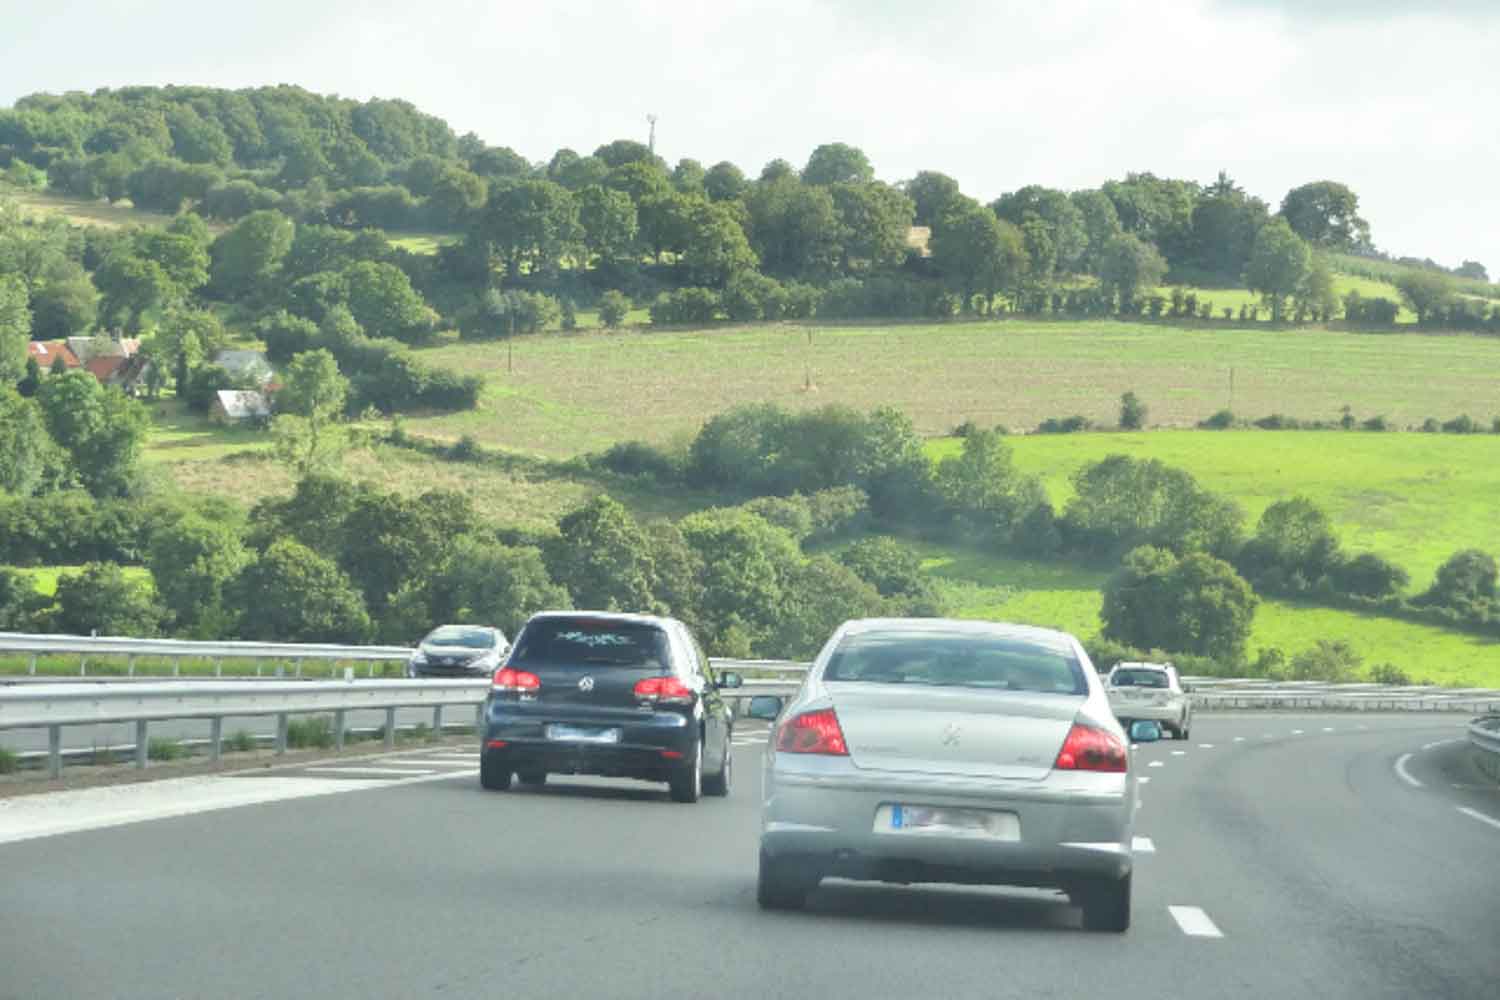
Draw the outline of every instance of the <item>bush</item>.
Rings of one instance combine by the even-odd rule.
[[[148,759],[166,761],[176,760],[187,756],[187,749],[183,743],[177,739],[161,737],[152,737],[148,739],[147,750]]]
[[[475,305],[461,315],[459,322],[460,337],[467,340],[494,340],[518,334],[533,334],[561,321],[562,308],[557,299],[539,292],[509,290],[502,292],[491,288],[483,294]]]
[[[1335,567],[1331,575],[1334,588],[1339,592],[1368,599],[1379,600],[1397,596],[1410,582],[1409,576],[1404,569],[1377,555],[1365,553]]]
[[[1362,422],[1360,426],[1363,430],[1373,432],[1383,432],[1390,429],[1389,423],[1383,415],[1377,415]]]
[[[606,328],[613,329],[619,328],[630,311],[631,305],[629,298],[623,293],[617,290],[612,289],[603,293],[600,299],[598,309],[601,322]]]
[[[265,343],[267,359],[274,364],[284,365],[297,354],[313,349],[319,340],[319,329],[315,322],[282,310],[261,320],[255,327],[255,334]]]
[[[326,715],[289,720],[287,727],[287,745],[292,748],[325,748],[333,746],[335,739],[332,718]]]
[[[1186,652],[1232,662],[1240,660],[1258,602],[1249,584],[1227,563],[1199,551],[1180,559],[1168,550],[1146,546],[1132,550],[1106,584],[1101,612],[1106,637],[1135,646]]]
[[[1442,432],[1449,433],[1468,434],[1477,432],[1481,430],[1480,425],[1466,414],[1442,423]]]
[[[1428,417],[1423,423],[1420,428],[1423,433],[1436,433],[1440,431],[1441,427],[1440,423],[1434,418]]]
[[[1254,421],[1254,427],[1270,430],[1292,430],[1299,429],[1301,425],[1297,419],[1280,414],[1272,414]]]
[[[1075,415],[1063,418],[1047,418],[1037,428],[1038,433],[1055,434],[1072,433],[1086,431],[1092,426],[1091,421],[1080,415]]]
[[[742,322],[780,319],[785,313],[787,294],[776,280],[754,271],[742,271],[731,277],[726,285],[723,295],[723,306],[730,319]]]
[[[1236,417],[1229,409],[1221,409],[1197,425],[1201,428],[1219,430],[1228,429],[1234,426]]]
[[[1318,640],[1317,644],[1293,657],[1288,672],[1288,680],[1315,680],[1339,683],[1354,680],[1362,661],[1358,653],[1345,641]]]
[[[234,732],[225,742],[225,749],[235,752],[248,752],[257,748],[257,739],[247,730],[241,729]]]
[[[1138,430],[1144,427],[1148,411],[1146,406],[1133,391],[1128,391],[1121,396],[1119,426],[1125,430]]]
[[[609,448],[599,459],[599,464],[617,474],[651,479],[658,482],[667,483],[678,481],[683,474],[682,460],[658,447],[644,442],[631,440],[617,443]]]
[[[651,322],[656,325],[667,325],[706,324],[717,320],[721,303],[719,295],[711,289],[690,287],[659,295],[650,308]]]
[[[481,449],[476,439],[471,434],[463,434],[449,451],[449,456],[453,461],[468,462],[475,461],[482,457]]]
[[[1382,663],[1371,669],[1369,676],[1371,681],[1380,684],[1394,686],[1408,686],[1412,685],[1412,680],[1407,673],[1394,665],[1389,663]]]

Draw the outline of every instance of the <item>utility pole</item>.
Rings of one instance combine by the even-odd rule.
[[[658,116],[653,113],[649,113],[646,117],[650,128],[649,132],[648,147],[650,152],[654,155],[655,133],[656,124],[658,120]]]

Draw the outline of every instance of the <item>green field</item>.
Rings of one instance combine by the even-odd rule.
[[[1018,436],[1011,439],[1018,469],[1041,476],[1059,510],[1072,494],[1070,478],[1079,467],[1113,453],[1156,459],[1191,472],[1206,488],[1232,497],[1246,509],[1248,528],[1272,502],[1298,495],[1307,496],[1329,513],[1347,550],[1376,552],[1406,567],[1418,589],[1426,586],[1438,565],[1459,548],[1475,547],[1500,555],[1500,518],[1496,518],[1495,498],[1500,495],[1500,435],[1465,435],[1349,432],[1271,431],[1149,431],[1145,432]],[[962,444],[957,438],[929,442],[928,453],[937,458],[958,452]]]
[[[166,214],[137,209],[127,200],[114,203],[26,189],[0,183],[0,198],[15,202],[24,214],[35,216],[58,216],[75,225],[114,228],[134,226],[151,227],[168,225],[173,217]],[[228,228],[221,224],[209,223],[211,231],[221,231]]]
[[[1189,426],[1227,405],[1251,418],[1278,412],[1306,419],[1336,419],[1346,403],[1361,417],[1381,414],[1403,426],[1467,412],[1487,423],[1500,409],[1500,338],[1245,328],[1197,328],[1139,323],[1002,320],[988,322],[875,326],[811,326],[776,324],[695,331],[642,330],[616,334],[536,335],[515,340],[514,371],[507,371],[507,345],[454,343],[420,352],[425,360],[484,376],[488,383],[478,411],[412,417],[410,429],[449,439],[468,433],[483,443],[551,455],[571,455],[632,437],[661,442],[694,432],[706,418],[740,402],[770,401],[795,409],[839,402],[862,409],[891,404],[911,415],[922,433],[941,436],[966,419],[1024,430],[1049,417],[1080,413],[1103,425],[1117,421],[1119,394],[1132,389],[1148,402],[1153,425]]]
[[[21,574],[30,577],[37,591],[46,596],[50,597],[56,593],[58,580],[61,575],[80,571],[83,567],[61,565],[57,566],[31,567],[16,568]],[[146,567],[128,566],[122,569],[127,578],[146,580],[150,578],[150,572]]]
[[[1276,647],[1291,656],[1323,639],[1347,641],[1363,656],[1365,669],[1392,662],[1416,680],[1500,688],[1500,642],[1430,626],[1351,612],[1263,600],[1257,611],[1248,653],[1252,658],[1263,648]],[[1087,638],[1099,633],[1100,590],[1108,573],[1049,562],[1032,562],[938,546],[923,546],[926,568],[941,581],[957,615],[1056,627]]]
[[[461,241],[461,236],[449,233],[430,233],[392,232],[387,234],[390,244],[416,254],[427,255],[436,254],[441,247],[453,244]]]
[[[1397,319],[1398,323],[1414,323],[1416,318],[1414,313],[1403,305],[1399,289],[1388,281],[1337,272],[1334,276],[1334,291],[1341,301],[1350,291],[1358,290],[1364,298],[1385,298],[1398,304],[1400,308]],[[1226,307],[1233,309],[1236,318],[1242,306],[1260,307],[1262,319],[1269,319],[1269,312],[1263,305],[1259,295],[1244,288],[1210,288],[1182,285],[1183,293],[1195,293],[1200,305],[1204,302],[1212,302],[1214,318],[1219,319]],[[1155,293],[1170,301],[1173,285],[1156,287]]]

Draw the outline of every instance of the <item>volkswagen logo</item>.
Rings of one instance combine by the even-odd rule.
[[[960,741],[960,727],[955,723],[950,722],[945,727],[942,734],[942,741],[944,746],[957,746]]]
[[[581,692],[591,692],[595,686],[595,680],[590,676],[585,676],[578,681],[578,687]]]

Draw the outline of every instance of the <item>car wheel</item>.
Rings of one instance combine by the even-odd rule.
[[[517,774],[521,784],[531,786],[544,786],[547,780],[547,772],[543,771],[524,771]]]
[[[1119,879],[1101,879],[1084,886],[1079,893],[1083,916],[1084,930],[1121,933],[1129,929],[1131,913],[1131,874]]]
[[[801,909],[806,903],[807,898],[817,886],[819,879],[805,864],[795,859],[780,859],[772,857],[763,848],[760,853],[757,887],[757,902],[762,909]]]
[[[507,765],[492,755],[485,754],[481,757],[480,778],[481,786],[485,789],[495,791],[505,791],[511,787],[512,774]]]
[[[725,797],[729,795],[731,789],[732,773],[732,746],[726,739],[724,762],[719,774],[706,776],[703,781],[703,790],[705,794],[717,797]]]
[[[682,803],[694,803],[698,801],[703,791],[702,758],[702,738],[696,742],[691,761],[679,768],[669,779],[670,796],[674,801]]]

